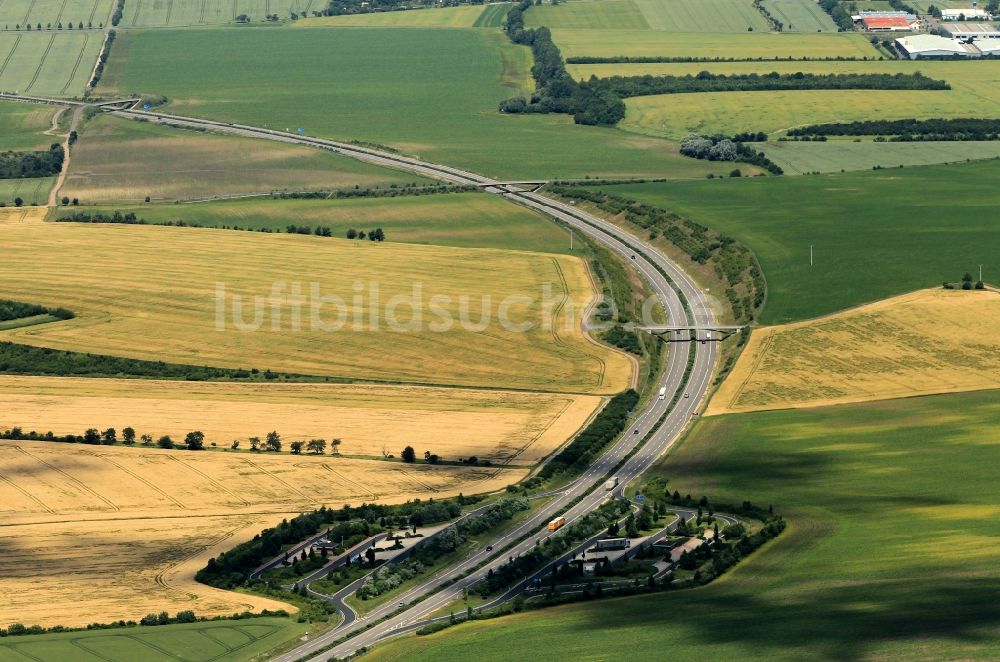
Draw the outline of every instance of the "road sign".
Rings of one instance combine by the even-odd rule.
[[[644,495],[640,494],[636,496],[636,500],[640,502],[640,503],[644,501],[645,498]]]
[[[304,128],[299,127],[296,131],[298,133],[296,134],[303,135],[304,133]]]
[[[146,102],[143,106],[143,109],[148,111],[149,110],[152,108],[151,104],[147,103]]]

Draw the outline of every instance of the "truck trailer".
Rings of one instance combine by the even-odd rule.
[[[557,530],[566,524],[566,521],[564,517],[561,516],[554,519],[548,523],[548,531],[552,532]]]
[[[605,482],[604,487],[605,490],[611,490],[618,486],[619,480],[616,475]]]

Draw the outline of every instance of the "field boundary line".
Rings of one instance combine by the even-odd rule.
[[[206,7],[207,0],[202,0],[200,13],[199,20],[200,23],[204,23],[204,19],[205,15]]]
[[[24,91],[29,92],[36,82],[44,65],[51,48],[54,42],[56,35],[57,34],[53,33],[46,48],[41,57],[33,77],[27,86]]]
[[[441,490],[432,486],[421,478],[415,475],[415,473],[412,474],[403,468],[399,468],[397,471],[417,483],[424,486],[427,489],[433,492],[440,492]]]
[[[229,494],[233,497],[247,506],[252,506],[252,503],[251,503],[242,497],[234,493],[217,480],[209,476],[190,464],[174,456],[166,456],[192,471]]]
[[[94,4],[91,12],[88,18],[88,23],[92,26],[98,8],[101,0],[94,0]],[[114,2],[114,0],[111,1]]]
[[[142,0],[135,0],[135,6],[136,8],[132,18],[132,26],[135,27],[137,23],[142,7]]]
[[[88,33],[84,33],[84,40],[73,68],[65,84],[60,91],[60,94],[64,94],[75,78],[77,72],[82,61],[90,35]]]
[[[35,461],[64,476],[72,482],[77,484],[86,492],[88,492],[105,503],[115,511],[120,512],[121,508],[105,497],[101,495],[80,480],[63,470],[36,456],[19,446],[12,446]]]
[[[164,23],[165,26],[169,26],[173,8],[174,0],[167,0],[167,11]]]

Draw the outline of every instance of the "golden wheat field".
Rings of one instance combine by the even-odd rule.
[[[596,297],[586,264],[579,258],[514,251],[387,244],[285,234],[278,235],[209,229],[63,223],[0,225],[0,243],[6,250],[0,273],[6,298],[69,308],[77,314],[76,319],[0,334],[1,338],[31,345],[177,363],[245,368],[357,379],[605,394],[628,387],[633,363],[623,354],[592,342],[582,331],[581,318]]]
[[[0,447],[0,582],[4,598],[0,603],[0,625],[12,622],[73,625],[139,617],[152,611],[190,609],[205,615],[276,606],[269,600],[210,588],[195,582],[192,574],[211,557],[287,517],[322,504],[334,507],[366,501],[397,502],[412,498],[439,497],[496,490],[525,476],[525,470],[429,466],[342,458],[189,451],[2,441]]]
[[[227,449],[234,439],[247,449],[249,436],[264,437],[271,429],[280,432],[287,448],[290,441],[340,438],[340,454],[380,456],[383,449],[397,455],[405,445],[412,445],[421,455],[426,449],[452,461],[472,455],[495,462],[535,463],[545,457],[583,426],[602,401],[598,396],[400,386],[195,382],[19,376],[0,376],[0,430],[16,427],[59,435],[80,434],[87,428],[134,428],[138,435],[149,434],[156,438],[166,433],[179,442],[188,431],[199,430],[206,434],[206,441]]]
[[[936,289],[915,292],[815,320],[755,330],[739,361],[708,407],[706,414],[713,414],[817,406],[932,394],[1000,388],[1000,294],[989,291],[967,291]]]

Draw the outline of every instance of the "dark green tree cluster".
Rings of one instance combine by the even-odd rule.
[[[680,76],[672,75],[615,76],[604,78],[594,76],[580,85],[585,88],[610,92],[620,98],[653,95],[709,92],[746,91],[813,90],[838,90],[857,89],[880,90],[951,90],[947,82],[930,78],[919,72],[909,73],[854,73],[842,74],[780,73],[718,74],[702,71],[697,74]]]
[[[72,319],[76,315],[71,311],[61,307],[53,309],[38,305],[19,302],[10,300],[0,299],[0,321],[7,321],[47,314],[62,320]]]
[[[23,152],[9,151],[0,153],[0,179],[14,179],[48,177],[58,175],[62,168],[64,157],[64,151],[62,145],[53,143],[47,151]]]
[[[889,141],[894,142],[929,141],[990,141],[1000,139],[1000,119],[969,118],[955,119],[935,119],[921,120],[912,118],[897,120],[871,120],[813,125],[791,129],[787,135],[794,137],[858,136],[890,136]]]
[[[627,352],[640,356],[643,354],[643,349],[635,332],[627,331],[619,326],[614,326],[607,331],[602,335],[602,339],[606,342]]]
[[[850,15],[839,0],[818,0],[819,5],[823,11],[829,14],[837,26],[839,31],[849,31],[853,29],[854,25]]]
[[[550,30],[545,27],[531,29],[525,28],[523,13],[532,6],[532,0],[524,0],[508,12],[505,27],[506,34],[514,43],[530,46],[534,57],[532,75],[536,83],[536,90],[530,100],[520,97],[509,98],[499,105],[500,112],[511,113],[563,113],[573,115],[575,123],[589,125],[612,125],[624,118],[625,107],[621,99],[604,91],[584,88],[571,77],[565,67],[560,51],[553,41]]]
[[[111,25],[116,26],[118,25],[123,15],[124,5],[124,0],[115,0],[114,10],[111,19]]]
[[[116,36],[116,30],[109,30],[107,37],[106,44],[101,52],[91,80],[88,86],[92,88],[97,85],[103,75],[103,71]],[[124,1],[119,0],[119,10]],[[113,25],[117,25],[113,18]]]

